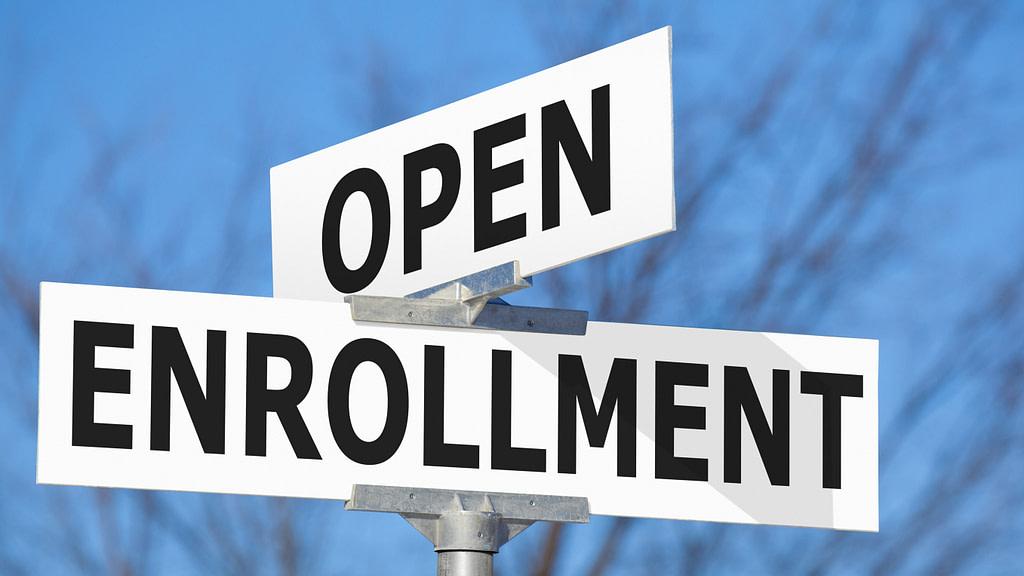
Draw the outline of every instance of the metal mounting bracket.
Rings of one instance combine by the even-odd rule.
[[[346,503],[345,510],[388,512],[398,513],[433,543],[438,554],[437,576],[493,575],[493,556],[501,546],[537,521],[589,523],[589,504],[587,498],[394,487],[367,485],[354,485],[351,499]]]
[[[419,325],[486,329],[576,335],[585,335],[588,316],[586,311],[515,306],[509,305],[499,298],[506,294],[532,286],[532,277],[521,277],[518,261],[514,261],[442,284],[400,298],[353,294],[344,298],[349,303],[353,320]]]

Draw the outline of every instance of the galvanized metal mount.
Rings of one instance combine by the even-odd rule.
[[[438,556],[438,576],[488,575],[493,573],[493,554],[497,553],[500,547],[537,521],[589,523],[589,504],[586,498],[394,487],[367,485],[354,485],[351,499],[345,505],[346,510],[389,512],[398,513],[433,543]]]
[[[588,316],[587,311],[511,306],[499,298],[503,295],[532,286],[532,277],[521,277],[518,261],[513,261],[474,274],[399,298],[353,294],[345,297],[345,301],[349,303],[353,320],[448,327],[456,327],[576,335],[585,335]]]

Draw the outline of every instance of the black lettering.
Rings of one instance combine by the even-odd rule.
[[[773,370],[773,431],[769,426],[746,367],[725,366],[724,411],[724,482],[741,483],[741,412],[746,414],[748,424],[771,484],[785,486],[789,485],[790,438],[789,413],[789,370]]]
[[[511,413],[512,409],[511,394],[512,390],[511,363],[511,350],[492,350],[492,380],[491,447],[492,469],[544,472],[546,468],[546,455],[544,449],[524,448],[511,446]]]
[[[617,475],[621,477],[636,477],[636,416],[637,365],[635,359],[614,358],[599,409],[595,407],[594,399],[584,367],[582,357],[575,355],[558,355],[558,472],[576,474],[576,408],[578,404],[590,447],[604,447],[614,411],[618,408],[617,429]]]
[[[402,443],[408,422],[409,396],[407,379],[399,357],[388,345],[376,339],[362,338],[348,343],[339,353],[331,370],[328,392],[328,415],[331,428],[336,444],[349,459],[359,464],[374,465],[387,461],[397,450]],[[371,362],[380,369],[384,377],[388,397],[385,425],[379,437],[372,441],[364,441],[355,433],[351,418],[350,395],[352,377],[357,367],[364,362]]]
[[[173,327],[154,326],[152,331],[151,392],[151,450],[170,451],[171,375],[172,371],[204,452],[218,454],[225,454],[226,350],[226,331],[207,330],[206,394],[202,389],[178,329]]]
[[[424,351],[424,465],[479,469],[479,447],[474,445],[450,444],[444,442],[444,347],[427,345]]]
[[[559,149],[563,151],[583,196],[591,216],[610,210],[610,85],[605,85],[592,90],[592,155],[588,153],[578,129],[564,100],[542,107],[541,157],[542,161],[542,229],[547,230],[560,225],[560,164]]]
[[[81,321],[74,321],[72,381],[72,445],[93,447],[130,449],[132,445],[132,425],[95,422],[95,393],[109,393],[130,394],[130,370],[95,367],[95,352],[97,347],[134,348],[134,325],[127,324]]]
[[[353,293],[363,289],[373,281],[383,264],[387,251],[390,232],[390,207],[385,183],[376,172],[368,168],[360,168],[350,172],[339,181],[329,198],[325,211],[322,229],[322,256],[326,275],[336,290],[343,293]],[[340,236],[341,218],[344,206],[350,196],[357,192],[363,192],[369,201],[371,212],[371,238],[368,256],[360,267],[354,270],[347,267],[341,255]]]
[[[309,392],[312,381],[312,359],[308,350],[302,341],[292,336],[260,333],[247,333],[246,369],[246,456],[266,456],[267,412],[276,412],[297,457],[307,459],[321,459],[320,455],[298,409],[298,405]],[[291,370],[290,382],[282,389],[268,389],[268,361],[270,357],[282,358],[289,363]]]
[[[522,114],[474,131],[474,253],[526,236],[526,213],[521,213],[496,222],[493,221],[493,193],[522,183],[524,178],[523,159],[499,167],[493,168],[492,149],[526,136],[526,115]]]
[[[404,272],[407,274],[422,268],[422,231],[438,224],[448,216],[454,207],[459,192],[461,176],[461,167],[457,151],[449,144],[439,143],[406,155],[404,159]],[[431,168],[437,169],[442,177],[440,194],[437,199],[426,206],[422,206],[422,173]]]
[[[656,361],[655,366],[655,478],[696,481],[708,481],[708,460],[703,458],[679,457],[674,456],[674,429],[687,429],[702,430],[706,429],[706,409],[701,406],[675,405],[675,387],[680,385],[685,386],[708,387],[709,367],[705,364],[682,363],[663,361]]]
[[[831,373],[801,371],[801,393],[822,395],[822,484],[824,488],[841,489],[841,430],[842,426],[841,413],[841,397],[863,397],[863,376]]]

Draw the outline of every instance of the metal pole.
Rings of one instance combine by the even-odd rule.
[[[495,554],[486,552],[474,552],[466,550],[450,550],[442,552],[437,552],[437,576],[493,576],[495,572]]]
[[[438,576],[491,576],[493,572],[493,556],[504,542],[503,534],[502,515],[493,511],[488,498],[484,497],[490,510],[471,511],[463,510],[461,499],[453,495],[452,506],[441,514],[435,524],[436,529],[434,543],[438,555],[437,572]]]
[[[493,553],[466,551],[439,551],[437,555],[437,576],[493,576]]]

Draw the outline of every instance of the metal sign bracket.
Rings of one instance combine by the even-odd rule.
[[[503,295],[532,286],[532,276],[521,277],[518,260],[507,263],[408,295],[403,298],[353,294],[344,298],[349,303],[353,320],[447,327],[455,327],[575,335],[585,335],[588,316],[587,311],[517,306],[511,306],[499,298]]]
[[[574,497],[410,488],[369,485],[354,485],[351,499],[346,503],[345,510],[388,512],[398,513],[432,542],[438,555],[437,576],[489,576],[493,574],[493,556],[501,546],[537,521],[589,523],[589,504],[586,498]]]

